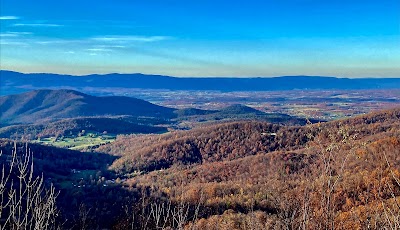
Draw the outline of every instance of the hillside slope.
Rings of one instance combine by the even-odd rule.
[[[132,122],[127,121],[129,118],[107,117],[82,117],[80,118],[68,118],[57,121],[40,124],[13,125],[0,128],[0,138],[8,138],[13,137],[13,139],[17,139],[34,140],[38,138],[54,137],[59,136],[67,136],[76,135],[83,130],[91,132],[101,133],[105,132],[113,134],[151,133],[159,133],[166,132],[168,128],[142,124],[135,124],[136,121]]]
[[[391,129],[400,122],[400,108],[374,113],[354,118],[341,120],[306,126],[286,126],[257,121],[246,121],[226,123],[194,129],[189,131],[181,131],[160,135],[155,135],[140,137],[121,137],[115,142],[110,145],[101,147],[100,151],[105,151],[113,155],[123,155],[113,165],[114,169],[127,174],[133,170],[150,171],[170,167],[175,164],[199,164],[208,162],[227,161],[261,153],[266,153],[280,150],[289,151],[303,148],[316,137],[323,136],[329,136],[329,132],[338,132],[343,129],[350,135],[355,135],[359,138],[366,138],[372,135]]]
[[[152,120],[159,124],[170,125],[173,123],[185,122],[190,124],[202,122],[214,122],[240,120],[259,120],[277,123],[302,125],[306,123],[305,119],[293,117],[288,115],[275,113],[267,113],[242,105],[232,105],[220,110],[204,110],[192,108],[181,109],[177,109],[159,106],[143,100],[129,97],[117,96],[98,97],[71,90],[36,90],[30,92],[19,94],[0,97],[0,104],[1,112],[0,114],[1,126],[15,125],[20,124],[41,124],[51,122],[62,119],[71,118],[99,118],[111,118],[117,116],[124,116],[124,118],[119,118],[131,123],[135,123],[139,125],[144,122],[147,123]],[[28,131],[38,127],[26,127]],[[96,129],[104,129],[101,126]],[[123,125],[120,121],[118,125]],[[145,118],[150,121],[144,121]],[[69,123],[69,120],[63,123]],[[127,133],[124,131],[118,133]]]
[[[127,115],[138,116],[157,116],[167,118],[174,116],[173,109],[155,105],[140,99],[119,96],[101,97],[90,96],[73,90],[36,90],[31,92],[20,94],[0,97],[1,119],[2,123],[7,124],[34,123],[63,118],[71,118],[85,116]]]
[[[285,229],[289,225],[296,229],[303,225],[308,229],[350,229],[365,228],[368,224],[374,229],[382,229],[394,223],[399,216],[400,192],[400,108],[372,113],[354,118],[300,127],[290,127],[270,124],[262,122],[244,122],[223,124],[189,131],[143,137],[122,137],[110,145],[100,147],[100,151],[123,156],[114,162],[111,168],[121,176],[128,178],[124,185],[134,190],[140,189],[151,192],[153,197],[165,197],[176,202],[187,202],[195,207],[200,201],[202,206],[199,219],[193,224],[200,229],[228,229],[248,229],[250,223],[255,225],[257,229]]]
[[[220,229],[225,230],[256,229],[389,229],[399,223],[400,210],[400,108],[372,113],[354,118],[302,126],[286,126],[256,121],[229,122],[185,131],[177,131],[160,135],[121,136],[113,143],[101,146],[97,150],[104,153],[74,151],[34,144],[28,146],[33,154],[36,175],[45,174],[45,184],[54,183],[61,191],[57,203],[66,227],[74,228],[80,225],[79,218],[84,210],[89,223],[108,229],[129,229],[133,226],[141,226],[146,223],[145,229],[161,229],[166,226],[176,227],[177,215],[181,218],[182,229]],[[8,163],[14,143],[0,138],[0,162]],[[17,143],[18,153],[25,154],[25,143]],[[156,209],[166,218],[157,218]]]

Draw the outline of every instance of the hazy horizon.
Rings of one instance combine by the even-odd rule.
[[[174,78],[269,78],[292,77],[318,77],[328,78],[351,79],[384,79],[382,78],[389,79],[399,79],[400,76],[374,77],[373,76],[369,77],[356,77],[334,76],[311,75],[288,75],[266,76],[210,76],[179,76],[159,74],[150,73],[130,72],[117,72],[99,73],[77,74],[62,73],[42,72],[25,72],[6,69],[0,69],[0,71],[4,71],[13,72],[24,74],[37,74],[62,75],[78,77],[82,77],[96,75],[102,76],[115,74],[122,75],[133,75],[137,74],[139,75],[158,76],[162,76]]]
[[[29,73],[49,73],[78,75],[120,73],[137,73],[163,75],[179,77],[268,77],[305,75],[356,78],[387,78],[400,77],[400,2],[395,0],[381,1],[376,0],[358,1],[312,1],[308,0],[258,1],[254,0],[241,3],[228,1],[211,1],[191,2],[175,0],[165,1],[118,1],[118,3],[106,1],[48,1],[5,0],[1,2],[0,21],[0,69]]]

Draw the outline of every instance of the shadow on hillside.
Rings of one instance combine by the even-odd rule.
[[[16,143],[7,139],[0,139],[0,151],[2,151],[0,158],[1,165],[9,165],[11,161],[13,149],[17,147],[17,157],[21,158],[31,152],[33,156],[33,162],[34,166],[33,171],[35,176],[39,176],[43,175],[45,185],[53,184],[60,192],[57,201],[57,207],[61,211],[60,220],[65,221],[64,227],[76,229],[82,229],[82,224],[95,228],[109,228],[114,225],[117,217],[124,213],[124,206],[135,200],[137,194],[130,192],[122,187],[119,178],[111,171],[107,169],[117,157],[102,153],[86,152],[81,152],[36,144]],[[17,175],[13,174],[14,181],[18,181]],[[87,216],[84,224],[82,221],[83,215]]]

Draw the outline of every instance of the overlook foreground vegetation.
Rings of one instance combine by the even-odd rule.
[[[36,172],[43,172],[46,180],[61,191],[56,201],[60,212],[59,221],[65,228],[84,229],[110,228],[117,229],[310,229],[400,229],[400,107],[344,120],[298,126],[288,126],[258,121],[232,122],[202,127],[187,131],[176,131],[164,134],[118,136],[114,142],[99,147],[93,152],[80,152],[33,144],[29,145],[35,157]],[[10,154],[13,145],[11,141],[2,139],[3,158]]]

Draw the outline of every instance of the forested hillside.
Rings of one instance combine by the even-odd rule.
[[[196,205],[202,204],[195,221],[189,225],[202,229],[296,229],[302,227],[309,229],[350,229],[365,228],[380,229],[399,223],[400,168],[400,108],[375,113],[350,119],[298,127],[288,127],[259,122],[244,122],[223,124],[191,131],[171,133],[160,136],[124,137],[107,146],[102,146],[100,150],[122,157],[114,162],[111,168],[119,174],[129,178],[126,183],[133,190],[142,190],[149,191],[151,196],[171,200],[176,203],[184,202],[191,205],[194,211]]]
[[[112,143],[100,146],[95,152],[79,152],[33,144],[29,147],[34,154],[35,172],[43,172],[47,186],[52,182],[61,192],[57,202],[60,213],[59,218],[65,228],[82,229],[91,226],[95,228],[136,229],[235,229],[397,229],[400,223],[400,107],[344,120],[298,126],[287,126],[255,121],[230,122],[184,131],[174,131],[166,134],[132,135],[120,136]],[[0,147],[3,152],[2,161],[8,162],[13,143],[2,139]],[[24,144],[17,144],[17,148],[24,152]]]
[[[261,120],[275,123],[296,124],[305,124],[305,119],[290,116],[285,114],[275,113],[267,113],[242,105],[235,104],[219,110],[204,110],[192,108],[178,109],[161,106],[136,98],[121,96],[108,96],[100,97],[88,95],[74,90],[63,90],[37,90],[25,93],[0,97],[0,105],[1,109],[0,118],[2,122],[0,127],[22,124],[44,124],[69,118],[71,119],[82,118],[116,118],[127,121],[131,123],[142,124],[148,120],[152,119],[165,124],[179,124],[179,122],[187,122],[194,123],[225,120]],[[106,124],[100,124],[101,119],[98,119],[96,123],[103,127]],[[70,120],[63,123],[69,124]],[[109,122],[118,122],[114,120]],[[127,133],[136,133],[133,131]],[[117,132],[124,133],[127,131]]]
[[[51,122],[38,124],[26,125],[13,125],[1,128],[0,129],[0,138],[6,138],[34,140],[38,138],[68,136],[77,135],[82,132],[82,130],[102,133],[104,132],[116,134],[146,133],[166,132],[168,130],[164,127],[160,127],[152,126],[152,124],[144,124],[149,121],[144,119],[140,120],[129,117],[83,117],[81,118],[69,118]],[[130,121],[132,118],[134,121]]]
[[[164,118],[169,118],[173,116],[173,109],[155,105],[146,101],[134,98],[118,96],[102,97],[91,96],[83,93],[71,90],[36,90],[25,93],[0,97],[0,105],[2,109],[1,118],[3,124],[36,123],[40,121],[50,121],[62,118],[72,118],[84,116],[128,115],[139,116],[158,116]]]

